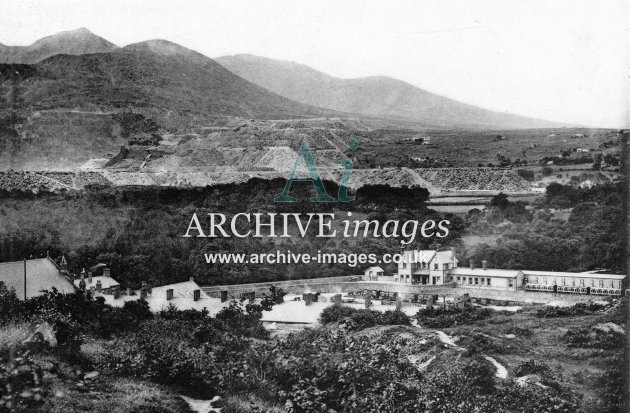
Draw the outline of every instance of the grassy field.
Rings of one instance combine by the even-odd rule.
[[[591,156],[618,151],[618,136],[616,130],[594,129],[575,129],[564,128],[558,129],[513,130],[499,131],[476,131],[454,130],[450,131],[378,130],[371,132],[357,132],[357,138],[360,142],[355,167],[361,168],[381,166],[398,166],[421,167],[432,166],[457,167],[486,165],[490,163],[498,165],[498,156],[505,156],[513,161],[520,160],[538,164],[543,157],[559,155],[561,151],[573,148],[591,149],[586,155]],[[431,145],[420,145],[405,139],[416,137],[430,137]],[[412,158],[429,158],[439,165],[431,165],[419,162],[414,162]],[[611,148],[603,148],[599,146],[611,146],[610,142],[615,142]]]

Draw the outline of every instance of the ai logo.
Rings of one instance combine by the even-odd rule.
[[[274,202],[295,202],[298,200],[289,194],[292,182],[310,182],[313,186],[316,192],[316,196],[310,198],[310,202],[333,202],[336,200],[327,193],[320,175],[315,163],[307,142],[303,141],[293,167],[285,185],[283,192],[278,196],[274,198]],[[337,162],[343,166],[343,172],[337,196],[339,201],[344,202],[352,202],[355,198],[348,195],[347,189],[352,169],[352,161],[348,159],[342,159]],[[296,176],[297,169],[301,160],[303,160],[308,170],[308,176]],[[355,151],[358,147],[358,141],[352,138],[347,141],[347,148]]]

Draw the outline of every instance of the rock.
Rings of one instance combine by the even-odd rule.
[[[39,362],[39,367],[44,371],[49,372],[55,369],[55,364],[49,361],[43,361]]]
[[[215,396],[214,398],[210,400],[210,407],[213,408],[220,408],[225,406],[225,402],[223,400],[220,396]]]
[[[86,373],[84,376],[84,380],[90,380],[94,379],[98,377],[100,373],[97,371],[91,371],[93,372]]]

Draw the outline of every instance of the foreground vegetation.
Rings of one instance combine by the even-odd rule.
[[[458,323],[444,329],[458,342],[455,346],[444,345],[431,330],[412,327],[409,317],[398,311],[384,313],[333,306],[322,314],[323,326],[278,338],[270,338],[260,322],[262,313],[276,304],[271,294],[258,303],[234,302],[214,316],[194,310],[180,311],[172,307],[153,315],[142,300],[116,310],[82,292],[64,295],[55,292],[20,303],[11,291],[2,288],[0,371],[1,412],[95,411],[136,412],[188,412],[188,408],[175,394],[208,399],[221,394],[227,412],[264,411],[312,412],[331,411],[405,412],[409,411],[490,412],[612,412],[621,411],[622,371],[622,347],[621,306],[607,306],[576,317],[575,313],[542,321],[533,310],[510,314],[470,307],[457,313]],[[492,356],[508,368],[509,378],[495,378],[495,367],[484,357]],[[451,315],[420,310],[417,319],[425,321]],[[32,339],[35,327],[46,337],[43,341]]]

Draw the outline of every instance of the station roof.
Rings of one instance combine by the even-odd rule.
[[[520,270],[498,269],[489,269],[477,268],[461,267],[457,267],[449,270],[449,275],[462,276],[488,277],[503,278],[516,278],[518,275],[524,273]]]

